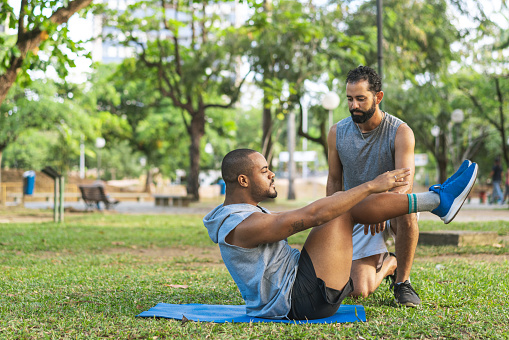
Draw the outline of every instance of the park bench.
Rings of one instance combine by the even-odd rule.
[[[110,197],[106,194],[103,186],[95,185],[80,185],[79,188],[81,192],[83,201],[85,202],[87,209],[95,209],[98,205],[99,202],[103,202],[106,208],[109,209],[119,203],[119,201]]]
[[[188,196],[169,195],[165,194],[155,194],[153,195],[155,202],[155,206],[171,207],[175,206],[180,207],[188,207],[189,203],[193,201],[193,197],[188,195]]]

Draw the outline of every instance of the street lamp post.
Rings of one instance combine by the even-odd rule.
[[[101,158],[100,149],[102,149],[105,145],[105,139],[101,137],[97,137],[95,143],[96,148],[98,149],[97,152],[97,180],[99,180],[101,176],[100,177],[101,162]]]
[[[335,109],[339,106],[340,100],[339,96],[334,92],[330,91],[331,92],[326,93],[322,99],[322,107],[327,110],[328,110],[329,114],[329,128],[332,127],[333,123],[333,117],[332,113],[334,109]]]

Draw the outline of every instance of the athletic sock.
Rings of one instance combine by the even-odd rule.
[[[407,194],[409,203],[409,213],[415,213],[421,211],[431,211],[438,207],[440,203],[440,196],[433,192],[422,192],[424,193]]]

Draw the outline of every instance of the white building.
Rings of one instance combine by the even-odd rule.
[[[118,42],[126,38],[123,33],[113,27],[109,27],[105,25],[105,19],[104,15],[100,15],[92,17],[92,36],[97,37],[94,41],[91,48],[93,61],[106,63],[115,62],[119,62],[125,58],[134,56],[136,46],[124,46]],[[240,26],[246,18],[247,12],[247,4],[241,4],[237,0],[233,2],[213,4],[209,5],[206,9],[206,16],[218,15],[225,20],[221,20],[222,26],[227,27],[233,25]],[[162,39],[169,38],[173,36],[169,30],[161,29],[162,30],[147,32],[134,32],[142,43],[154,39],[158,37]],[[135,0],[98,0],[97,2],[107,3],[107,8],[115,10],[122,11],[126,10],[128,6],[134,4]],[[179,42],[183,45],[189,45],[191,42],[192,31],[190,25],[179,29]],[[189,14],[180,12],[176,14],[173,8],[168,8],[166,13],[168,17],[177,19],[182,22],[189,22],[191,18]],[[117,40],[109,38],[107,40],[101,37],[107,35],[118,38]],[[139,17],[147,15],[140,10]]]

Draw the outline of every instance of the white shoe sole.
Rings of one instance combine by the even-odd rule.
[[[475,168],[474,173],[469,182],[462,192],[454,201],[448,213],[442,219],[446,225],[447,224],[450,223],[455,217],[461,208],[473,187],[475,183],[477,176],[478,168],[478,164],[475,164]]]

